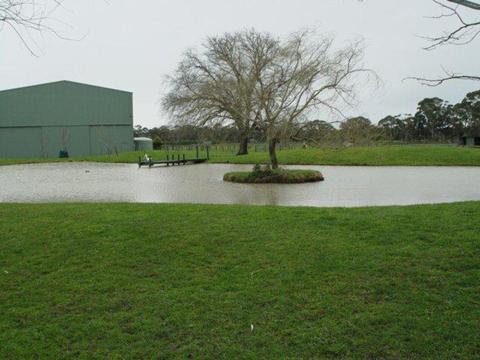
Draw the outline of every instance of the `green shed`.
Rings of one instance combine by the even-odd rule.
[[[50,83],[0,91],[0,158],[25,158],[58,157],[61,152],[68,152],[69,156],[83,156],[111,154],[134,150],[133,133],[133,115],[132,92],[111,89],[68,81],[60,81]]]
[[[464,146],[480,146],[480,132],[472,132],[468,133],[462,134],[464,135],[460,137],[460,144]]]

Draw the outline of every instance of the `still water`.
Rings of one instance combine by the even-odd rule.
[[[230,171],[251,170],[251,165],[208,164],[174,167],[144,168],[140,169],[134,164],[64,163],[7,166],[0,166],[0,202],[19,202],[26,203],[49,202],[115,202],[245,204],[328,207],[346,207],[438,203],[473,200],[480,200],[480,167],[351,167],[313,166],[289,167],[320,170],[326,178],[325,182],[293,185],[255,185],[226,183],[222,181],[223,173]]]

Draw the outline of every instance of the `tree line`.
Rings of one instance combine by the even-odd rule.
[[[383,132],[386,139],[402,141],[456,141],[462,135],[480,136],[480,90],[467,94],[462,101],[456,104],[451,104],[444,100],[437,97],[431,98],[427,98],[419,102],[416,113],[392,116],[388,116],[378,122],[378,126]]]
[[[350,118],[337,124],[317,119],[294,124],[290,130],[278,141],[287,142],[301,142],[309,146],[335,146],[368,145],[384,141],[415,142],[457,142],[460,137],[465,135],[480,136],[480,90],[467,94],[461,102],[453,104],[437,97],[424,99],[419,102],[415,114],[388,115],[375,124],[369,119],[361,116]],[[242,132],[233,124],[224,125],[220,123],[209,125],[180,124],[156,127],[150,129],[137,125],[135,129],[135,137],[147,136],[153,139],[155,148],[159,149],[166,144],[195,144],[207,142],[214,144],[225,143],[240,143],[243,138]],[[254,128],[249,133],[248,142],[261,143],[267,141],[267,134],[259,129]]]

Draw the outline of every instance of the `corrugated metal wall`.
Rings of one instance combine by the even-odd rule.
[[[133,150],[133,120],[132,93],[65,81],[58,82],[28,87],[24,88],[0,91],[0,157],[7,158],[56,157],[60,150],[67,150],[71,156],[77,156],[100,155]]]
[[[51,127],[42,127],[42,137],[43,141],[42,146],[43,157],[58,157],[59,151],[64,149],[68,150],[70,156],[87,156],[91,154],[90,150],[89,126],[61,127],[53,126]]]
[[[41,157],[42,151],[42,127],[30,127],[20,128],[8,127],[6,128],[0,128],[0,157],[7,158],[24,158]]]
[[[96,154],[103,154],[116,153],[128,151],[132,151],[134,149],[133,140],[133,127],[123,126],[89,126],[90,138],[90,152]]]

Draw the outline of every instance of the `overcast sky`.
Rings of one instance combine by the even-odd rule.
[[[423,98],[437,96],[452,102],[460,101],[466,93],[480,88],[480,83],[457,81],[435,88],[424,87],[413,81],[401,82],[406,76],[442,74],[441,66],[451,70],[473,74],[479,74],[479,42],[460,47],[445,47],[429,53],[421,49],[426,43],[420,36],[435,35],[453,27],[455,23],[450,20],[433,20],[425,17],[438,14],[442,11],[431,0],[366,0],[362,2],[355,0],[119,0],[113,1],[89,0],[67,0],[66,9],[55,13],[55,17],[71,25],[56,24],[62,35],[82,40],[66,41],[49,34],[37,39],[41,52],[38,57],[32,56],[22,45],[16,36],[5,27],[0,32],[0,89],[4,89],[60,80],[70,80],[134,92],[134,123],[150,127],[168,123],[169,119],[159,111],[158,101],[162,93],[162,78],[173,71],[186,48],[199,47],[207,36],[251,28],[281,36],[307,27],[336,36],[339,42],[363,38],[366,44],[366,64],[377,72],[383,81],[381,89],[364,88],[361,94],[359,107],[346,111],[351,115],[363,115],[375,122],[388,114],[414,113],[417,102]]]

